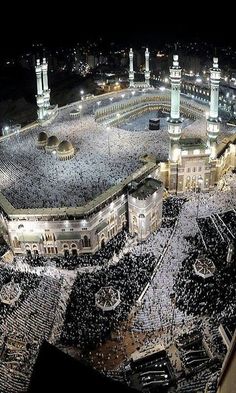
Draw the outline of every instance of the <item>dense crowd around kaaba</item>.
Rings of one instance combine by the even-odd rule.
[[[138,298],[141,292],[150,279],[156,260],[152,254],[146,254],[140,255],[126,254],[116,265],[102,268],[101,270],[91,274],[78,274],[77,278],[74,284],[67,310],[62,335],[62,341],[68,344],[78,345],[83,348],[90,347],[95,347],[108,337],[112,331],[118,328],[121,322],[127,318],[128,314]],[[95,295],[100,288],[106,286],[111,286],[120,291],[120,295],[121,301],[118,307],[113,311],[105,312],[95,306]]]
[[[176,306],[188,314],[198,315],[210,317],[211,322],[217,326],[221,323],[225,324],[234,331],[236,324],[236,306],[235,302],[236,294],[236,273],[235,254],[230,264],[227,261],[227,253],[229,245],[226,238],[222,234],[228,232],[224,229],[222,233],[212,217],[198,219],[198,225],[201,232],[201,237],[198,235],[194,238],[189,239],[194,247],[194,249],[183,262],[180,270],[178,273],[174,286],[174,290],[176,294]],[[213,276],[205,278],[197,275],[193,269],[193,265],[199,255],[203,254],[215,262],[216,270]],[[231,226],[235,225],[231,223]],[[204,240],[205,246],[203,245]]]

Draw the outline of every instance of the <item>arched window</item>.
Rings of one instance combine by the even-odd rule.
[[[86,247],[90,247],[91,243],[90,244],[90,240],[87,235],[85,235],[83,241],[83,246]]]
[[[112,217],[111,215],[109,222],[110,220],[110,224],[114,222],[115,218],[113,214]]]
[[[20,246],[20,242],[17,237],[14,237],[13,244],[15,248],[19,248]]]
[[[53,241],[54,239],[54,234],[51,233],[50,230],[45,230],[45,237],[46,241]]]

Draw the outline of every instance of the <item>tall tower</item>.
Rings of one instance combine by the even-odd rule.
[[[42,81],[42,67],[39,59],[37,59],[35,68],[37,84],[37,93],[36,98],[38,109],[37,114],[38,112],[38,119],[41,120],[44,118],[44,99]]]
[[[180,68],[178,59],[178,55],[173,55],[173,64],[170,68],[171,92],[171,110],[170,117],[168,121],[168,131],[170,139],[170,146],[169,159],[174,162],[178,161],[180,153],[179,142],[180,136],[181,138],[181,133],[182,121],[180,117],[180,93],[181,77],[181,73],[182,69]]]
[[[134,78],[133,61],[133,52],[132,48],[130,48],[129,57],[129,87],[134,87]]]
[[[148,87],[150,86],[150,77],[149,62],[149,53],[148,48],[146,48],[145,55],[145,73],[144,71],[145,77],[145,82]]]
[[[50,89],[48,89],[48,63],[47,63],[45,58],[43,58],[43,61],[41,65],[43,78],[43,86],[44,104],[45,111],[46,113],[47,109],[50,105]]]
[[[207,126],[208,142],[211,152],[211,158],[214,159],[216,158],[216,143],[217,137],[219,133],[219,124],[218,111],[219,91],[219,87],[221,71],[218,66],[218,58],[213,58],[213,66],[210,70],[210,80],[211,88],[210,105],[210,109],[209,116],[207,120]]]

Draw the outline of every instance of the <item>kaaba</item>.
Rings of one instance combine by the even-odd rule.
[[[156,118],[154,119],[150,119],[149,122],[149,130],[159,130],[160,128],[160,118]]]

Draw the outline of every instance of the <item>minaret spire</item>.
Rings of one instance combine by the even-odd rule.
[[[211,158],[214,159],[216,158],[216,143],[217,137],[219,133],[219,120],[218,115],[219,93],[219,87],[221,71],[218,65],[218,58],[214,57],[213,60],[213,66],[210,70],[210,82],[211,86],[210,105],[210,109],[209,116],[207,121],[207,125],[208,143],[211,150]]]
[[[173,55],[173,64],[170,68],[171,93],[171,110],[170,117],[168,123],[168,131],[170,139],[170,148],[169,159],[172,161],[178,161],[179,155],[180,154],[179,141],[181,134],[182,121],[180,117],[180,94],[181,74],[182,70],[179,64],[178,55]]]
[[[43,82],[43,86],[44,102],[44,106],[46,110],[50,105],[50,90],[48,87],[48,63],[46,62],[46,58],[43,58],[43,61],[41,66],[42,68]]]
[[[37,84],[37,93],[36,98],[38,109],[38,119],[41,120],[44,118],[44,98],[43,94],[42,75],[42,67],[39,59],[37,59],[35,68]]]
[[[149,52],[148,48],[146,48],[145,55],[145,73],[144,71],[145,77],[145,82],[148,87],[150,86],[150,77],[149,62]]]
[[[130,48],[129,57],[129,87],[134,87],[134,77],[133,60],[133,52],[132,48]]]

